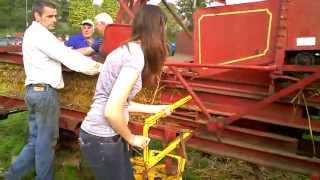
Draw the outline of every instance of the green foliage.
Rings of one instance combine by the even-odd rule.
[[[56,29],[54,30],[54,34],[57,36],[59,36],[67,34],[74,34],[78,32],[79,32],[79,27],[75,27],[70,25],[66,22],[58,22]]]
[[[187,23],[190,30],[193,28],[193,19],[192,15],[196,8],[202,7],[206,7],[207,5],[206,1],[204,0],[196,0],[196,6],[194,9],[194,0],[178,0],[177,4],[178,8],[178,12],[181,16],[185,18],[185,20]]]
[[[101,12],[106,12],[112,16],[114,18],[119,8],[118,4],[116,0],[105,0],[102,6],[103,7],[94,7],[92,4],[92,0],[70,0],[69,13],[69,17],[68,22],[72,25],[78,27],[82,20],[83,20],[88,18],[93,19],[95,15]]]
[[[99,7],[94,7],[92,4],[92,0],[51,0],[51,2],[55,3],[57,7],[58,13],[58,24],[55,30],[56,34],[70,34],[75,32],[79,30],[79,25],[81,21],[87,18],[93,18],[97,14],[101,12],[106,12],[113,17],[115,17],[119,7],[117,0],[105,0],[101,8]],[[22,32],[26,29],[26,24],[30,24],[32,21],[32,6],[36,0],[0,0],[0,18],[1,22],[0,27],[0,37],[9,34],[13,34],[16,32]],[[26,1],[27,3],[27,10],[26,7]]]
[[[301,137],[305,140],[310,140],[310,142],[313,138],[314,141],[320,142],[320,135],[317,134],[313,134],[313,136],[311,136],[310,132],[306,132],[302,134],[304,135]]]
[[[21,31],[19,32],[24,31],[26,24],[26,8],[25,10],[26,5],[26,1],[24,0],[0,0],[0,18],[1,22],[0,27],[0,35],[13,34],[14,32]],[[30,9],[32,4],[33,0],[29,0],[28,3],[28,9]],[[29,17],[29,10],[27,14]]]
[[[78,28],[74,28],[68,24],[69,10],[69,1],[67,0],[54,0],[53,2],[56,4],[58,12],[58,21],[56,29],[54,31],[56,35],[67,34],[72,34],[77,31],[78,31]]]
[[[175,42],[176,34],[181,29],[177,22],[175,21],[173,17],[169,11],[163,4],[164,3],[160,3],[160,8],[163,10],[167,17],[167,27],[166,31],[167,35],[167,40],[171,42]],[[168,4],[173,11],[177,14],[177,9],[175,5],[171,3],[168,3]]]
[[[105,12],[112,16],[114,20],[116,16],[119,9],[119,5],[117,1],[118,0],[104,0],[104,3],[103,3],[101,8],[97,8],[97,14],[101,12]]]
[[[0,18],[1,22],[0,27],[0,36],[3,36],[9,34],[13,35],[16,32],[23,32],[25,29],[27,24],[30,24],[32,21],[32,6],[36,0],[0,0]],[[50,1],[54,3],[57,5],[58,15],[58,24],[56,32],[57,31],[63,32],[67,32],[71,29],[69,28],[59,29],[59,24],[62,23],[62,24],[67,22],[68,17],[69,13],[69,5],[68,0],[52,0]],[[26,5],[27,2],[27,7]]]
[[[63,23],[67,22],[69,14],[69,1],[67,0],[54,0],[56,1],[52,1],[56,4],[58,12],[58,22],[65,22]]]
[[[94,17],[95,13],[94,7],[92,5],[92,0],[71,0],[70,2],[69,15],[69,19],[68,19],[70,24],[76,26],[80,25],[81,21],[85,19]]]

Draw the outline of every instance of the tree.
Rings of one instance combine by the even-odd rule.
[[[32,20],[32,6],[35,2],[37,0],[0,0],[0,34],[4,35],[8,34],[12,34],[16,32],[22,32],[26,29],[26,24],[30,24]],[[68,0],[50,0],[57,5],[58,12],[59,15],[58,20],[59,18],[59,23],[57,29],[57,31],[61,31],[60,24],[66,23],[66,22],[68,18],[69,10],[68,8],[69,4]],[[27,9],[26,6],[26,2],[27,4]]]
[[[66,22],[68,21],[69,13],[69,0],[55,0],[55,3],[57,7],[59,13],[58,13],[59,15],[58,20],[59,18],[59,22]]]
[[[177,10],[180,15],[185,18],[185,21],[187,21],[188,26],[191,31],[193,28],[193,19],[192,15],[196,8],[201,7],[206,7],[207,5],[206,1],[204,0],[178,0],[177,4],[178,8]],[[194,1],[196,1],[196,6],[194,9]]]
[[[69,16],[68,21],[71,25],[75,26],[79,26],[82,20],[83,21],[85,19],[94,17],[95,13],[94,7],[92,5],[92,0],[70,0]]]
[[[0,0],[0,22],[1,20],[0,27],[0,32],[4,33],[5,34],[12,34],[13,32],[20,31],[24,31],[26,23],[25,19],[26,19],[25,15],[26,16],[25,12],[26,12],[25,6],[26,1],[24,0]],[[28,8],[31,8],[32,0],[28,0],[31,2]]]
[[[92,0],[70,0],[69,13],[69,18],[68,20],[71,25],[76,26],[78,27],[82,20],[89,18],[93,19],[95,15],[101,12],[106,12],[112,16],[114,18],[119,8],[119,6],[116,0],[105,0],[101,8],[97,8],[92,5]]]
[[[117,0],[104,0],[104,3],[103,3],[101,8],[98,9],[98,13],[103,12],[105,12],[109,14],[113,17],[114,20],[116,16],[120,6],[119,5]]]
[[[54,2],[57,8],[58,12],[58,23],[56,28],[54,31],[57,35],[61,34],[72,33],[75,31],[68,23],[69,15],[69,0],[55,0],[51,2]]]
[[[171,42],[175,42],[176,33],[181,29],[180,27],[174,19],[171,14],[168,10],[163,4],[164,3],[160,3],[159,7],[163,10],[167,17],[167,31],[166,29],[167,36],[167,40]],[[172,10],[176,13],[177,11],[177,9],[175,5],[171,3],[168,3],[168,4]]]

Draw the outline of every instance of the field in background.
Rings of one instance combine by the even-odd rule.
[[[306,176],[299,174],[261,167],[256,166],[246,162],[237,160],[230,158],[222,157],[206,154],[188,149],[188,163],[184,179],[191,180],[253,180],[257,179],[274,180],[300,180],[309,179]],[[0,121],[0,174],[5,171],[27,141],[27,112],[12,115],[6,120]],[[64,137],[62,141],[59,142],[56,152],[55,169],[55,180],[86,180],[93,179],[91,174],[87,167],[80,162],[80,157],[79,148],[76,139]],[[34,179],[35,172],[30,172],[27,176],[22,179],[26,180]],[[158,148],[162,145],[157,141],[152,141],[151,146],[154,148]]]

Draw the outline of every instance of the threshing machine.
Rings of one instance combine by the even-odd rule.
[[[320,33],[320,0],[265,0],[257,2],[202,8],[197,9],[193,15],[193,32],[186,31],[178,33],[176,38],[177,50],[174,56],[168,57],[164,71],[161,77],[161,82],[155,92],[161,103],[171,103],[189,94],[192,96],[192,101],[176,111],[164,121],[150,130],[151,136],[166,141],[174,139],[179,129],[190,129],[193,133],[192,137],[186,142],[188,146],[204,152],[232,157],[262,165],[308,174],[318,180],[320,173]],[[108,52],[130,35],[130,22],[134,11],[147,2],[143,0],[138,1],[118,0],[121,6],[115,23],[107,27],[105,32],[106,40],[102,48]],[[77,132],[85,111],[64,103],[61,112],[60,127],[66,129]],[[0,104],[2,116],[18,111],[24,110],[24,105],[19,95],[15,96],[11,92],[9,96],[0,96]],[[11,53],[13,48],[7,47],[7,49],[1,48],[0,60],[2,64],[16,64],[21,65],[21,54]],[[129,124],[133,131],[142,132],[143,122],[132,119]],[[65,71],[65,77],[77,73]],[[224,0],[218,1],[225,4]],[[1,68],[9,68],[2,65]],[[89,77],[83,77],[89,81]]]

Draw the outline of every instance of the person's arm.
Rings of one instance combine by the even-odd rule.
[[[60,62],[72,70],[83,73],[89,75],[93,75],[99,73],[101,68],[102,64],[95,61],[85,56],[78,52],[67,47],[62,43],[59,42],[54,36],[54,35],[47,33],[49,34],[44,34],[47,36],[42,38],[43,42],[38,46],[39,49],[53,59]]]
[[[123,108],[132,89],[138,78],[139,73],[135,71],[128,68],[122,68],[113,87],[106,105],[105,107],[104,114],[112,128],[119,134],[131,145],[143,148],[148,145],[150,139],[139,135],[133,135],[125,122],[125,118],[123,114]]]
[[[72,47],[71,40],[73,39],[69,38],[71,39],[64,41],[64,45],[68,47]]]
[[[94,42],[90,44],[92,45],[88,47],[84,47],[76,49],[79,52],[84,55],[88,56],[95,52],[99,52],[100,46],[101,48],[102,40],[103,39],[97,38],[96,38],[92,41]]]
[[[92,48],[90,47],[84,47],[82,48],[76,49],[76,51],[77,51],[84,55],[88,56],[92,54],[92,53],[96,51]]]
[[[151,113],[156,113],[162,110],[165,110],[170,108],[170,106],[168,105],[155,105],[143,104],[132,101],[129,104],[128,108],[129,112],[134,112]]]

